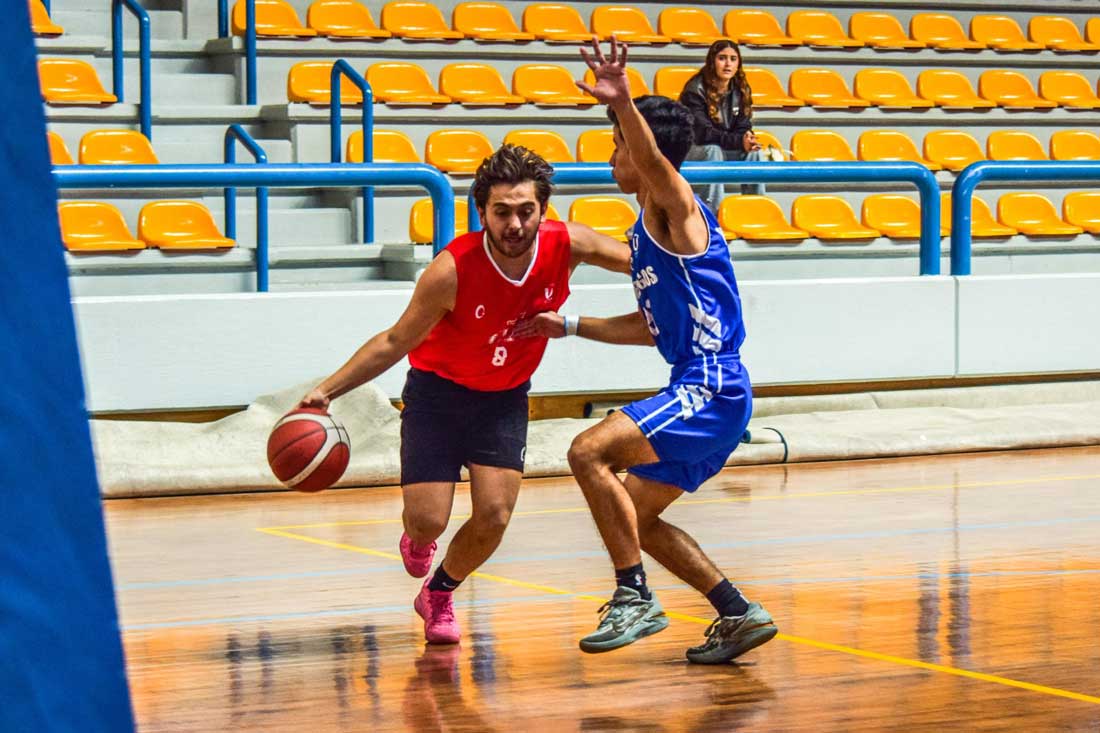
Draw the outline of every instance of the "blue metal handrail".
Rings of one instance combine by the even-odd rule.
[[[257,291],[268,292],[269,284],[268,227],[268,187],[264,186],[256,188],[256,239]],[[254,138],[239,124],[234,124],[227,129],[224,138],[224,162],[228,164],[236,163],[236,142],[240,141],[253,156],[257,164],[267,164],[268,160],[266,153]],[[230,239],[236,239],[236,186],[224,188],[225,234]]]
[[[255,0],[245,0],[246,10],[245,46],[246,50],[246,104],[256,104],[256,62],[257,58],[255,8]],[[230,14],[227,0],[218,0],[218,38],[226,38],[230,36]]]
[[[83,166],[54,167],[53,174],[57,187],[65,189],[113,188],[177,188],[276,187],[299,188],[385,186],[420,186],[427,190],[433,202],[434,224],[433,250],[436,254],[454,238],[454,195],[446,176],[434,167],[418,163],[346,164],[281,164],[255,165],[229,164]]]
[[[951,275],[971,275],[971,250],[972,246],[971,217],[972,198],[976,187],[985,180],[1039,181],[1100,180],[1100,162],[1088,161],[1033,161],[1029,162],[983,161],[969,164],[956,178],[952,191]]]
[[[330,78],[330,149],[331,163],[341,163],[342,119],[341,76],[345,76],[360,89],[363,95],[363,104],[361,120],[361,127],[363,139],[363,163],[373,163],[373,92],[369,82],[346,61],[340,58],[333,65]],[[374,241],[374,193],[372,188],[367,187],[362,190],[363,204],[363,235],[365,244]]]
[[[119,102],[124,102],[123,33],[122,9],[124,5],[137,19],[139,23],[140,117],[140,128],[143,135],[151,141],[151,81],[150,18],[145,9],[135,0],[112,0],[112,43],[113,91]]]
[[[861,182],[910,182],[917,186],[920,196],[921,220],[920,255],[920,275],[939,275],[941,250],[939,188],[933,173],[922,165],[912,162],[850,162],[844,163],[772,162],[702,163],[690,162],[683,165],[681,171],[690,183]],[[588,163],[561,163],[554,165],[555,174],[552,182],[558,185],[615,183],[609,165]],[[468,204],[468,223],[470,232],[481,228],[472,197]]]

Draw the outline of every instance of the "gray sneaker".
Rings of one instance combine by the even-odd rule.
[[[645,601],[636,590],[621,586],[616,589],[612,598],[599,609],[601,616],[597,630],[581,639],[579,645],[581,650],[588,653],[597,653],[609,651],[625,646],[639,639],[656,633],[666,628],[669,622],[660,604],[655,597]]]
[[[751,602],[745,615],[733,617],[718,617],[705,632],[707,638],[703,644],[687,650],[686,654],[688,661],[699,664],[725,664],[775,637],[778,631],[770,615],[759,603]]]

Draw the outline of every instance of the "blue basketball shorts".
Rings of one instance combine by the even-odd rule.
[[[659,462],[631,467],[628,471],[642,478],[677,486],[689,494],[720,470],[739,443],[752,413],[752,393],[748,374],[738,358],[718,356],[697,360],[674,367],[670,385],[655,396],[629,404],[622,411],[640,427],[659,458]]]

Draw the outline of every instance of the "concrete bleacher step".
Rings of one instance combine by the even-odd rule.
[[[154,143],[154,148],[162,163],[173,164],[223,163],[224,155],[223,137],[225,132],[220,128],[191,133],[192,140],[188,141],[164,140],[166,130],[157,130],[158,136]],[[259,139],[258,142],[267,155],[269,163],[293,163],[293,149],[289,140]],[[236,154],[238,163],[253,163],[252,156],[240,145]]]
[[[103,3],[103,9],[70,9],[58,8],[50,13],[52,20],[65,29],[65,33],[77,36],[95,36],[106,37],[109,41],[111,34],[111,16],[109,3]],[[150,20],[150,39],[183,39],[184,20],[183,13],[177,10],[147,10]],[[137,21],[130,12],[124,11],[123,34],[125,39],[137,39],[139,34]]]
[[[302,208],[292,209],[270,208],[269,213],[269,244],[274,245],[292,245],[305,250],[315,250],[331,244],[345,249],[355,244],[360,237],[354,230],[354,223],[351,212],[347,209],[315,208]],[[255,246],[256,218],[254,209],[245,209],[243,200],[252,198],[241,189],[238,193],[237,240],[243,246]],[[214,207],[208,200],[207,205],[211,208],[217,221],[222,221],[222,206]]]
[[[154,71],[151,87],[153,104],[178,104],[182,100],[205,105],[231,105],[237,103],[237,84],[231,74],[198,73],[159,73]],[[139,98],[140,84],[140,76],[136,73],[127,73],[125,79],[125,89],[128,101],[136,102]]]

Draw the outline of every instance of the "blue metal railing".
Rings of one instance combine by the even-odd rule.
[[[268,292],[269,277],[268,232],[268,186],[256,187],[256,264],[257,292]],[[266,153],[262,148],[240,124],[234,124],[227,129],[224,138],[224,163],[229,164],[236,164],[236,141],[241,142],[253,156],[257,164],[267,164],[268,160]],[[236,239],[236,186],[224,188],[225,234],[230,239]]]
[[[909,162],[808,163],[804,162],[762,163],[747,162],[729,163],[684,163],[681,171],[690,183],[887,182],[910,182],[918,187],[921,212],[920,275],[939,275],[941,253],[939,188],[933,173],[920,164]],[[558,185],[614,183],[610,166],[603,164],[581,163],[555,164],[554,183]],[[471,232],[481,228],[472,197],[468,203],[468,224]]]
[[[246,56],[246,104],[256,104],[257,91],[256,70],[257,57],[256,38],[256,25],[255,0],[245,0],[246,10],[245,42]],[[218,38],[226,38],[230,36],[230,13],[228,7],[228,0],[218,0]]]
[[[332,164],[341,162],[342,120],[341,77],[345,76],[360,89],[363,95],[363,106],[361,120],[361,128],[363,140],[363,163],[373,163],[373,92],[369,83],[347,61],[340,59],[335,62],[331,70],[330,85],[330,155]],[[362,190],[363,208],[363,237],[366,244],[374,241],[374,193],[372,188],[366,187]]]
[[[983,161],[970,164],[956,178],[952,191],[951,275],[971,275],[971,253],[972,245],[971,222],[971,208],[974,191],[979,184],[986,180],[1039,181],[1100,180],[1100,162],[1088,161],[1056,162],[1052,161],[1010,162]]]
[[[454,237],[454,195],[446,176],[432,166],[410,163],[346,164],[270,164],[266,165],[210,164],[136,166],[72,166],[54,167],[53,172],[56,185],[62,189],[115,188],[186,188],[269,187],[307,188],[325,187],[420,186],[427,190],[433,202],[434,252],[438,253]]]
[[[136,0],[112,0],[112,45],[113,91],[119,102],[124,102],[123,33],[123,22],[122,13],[123,5],[136,17],[139,23],[140,117],[140,128],[142,133],[151,140],[151,80],[150,19],[148,14]]]

